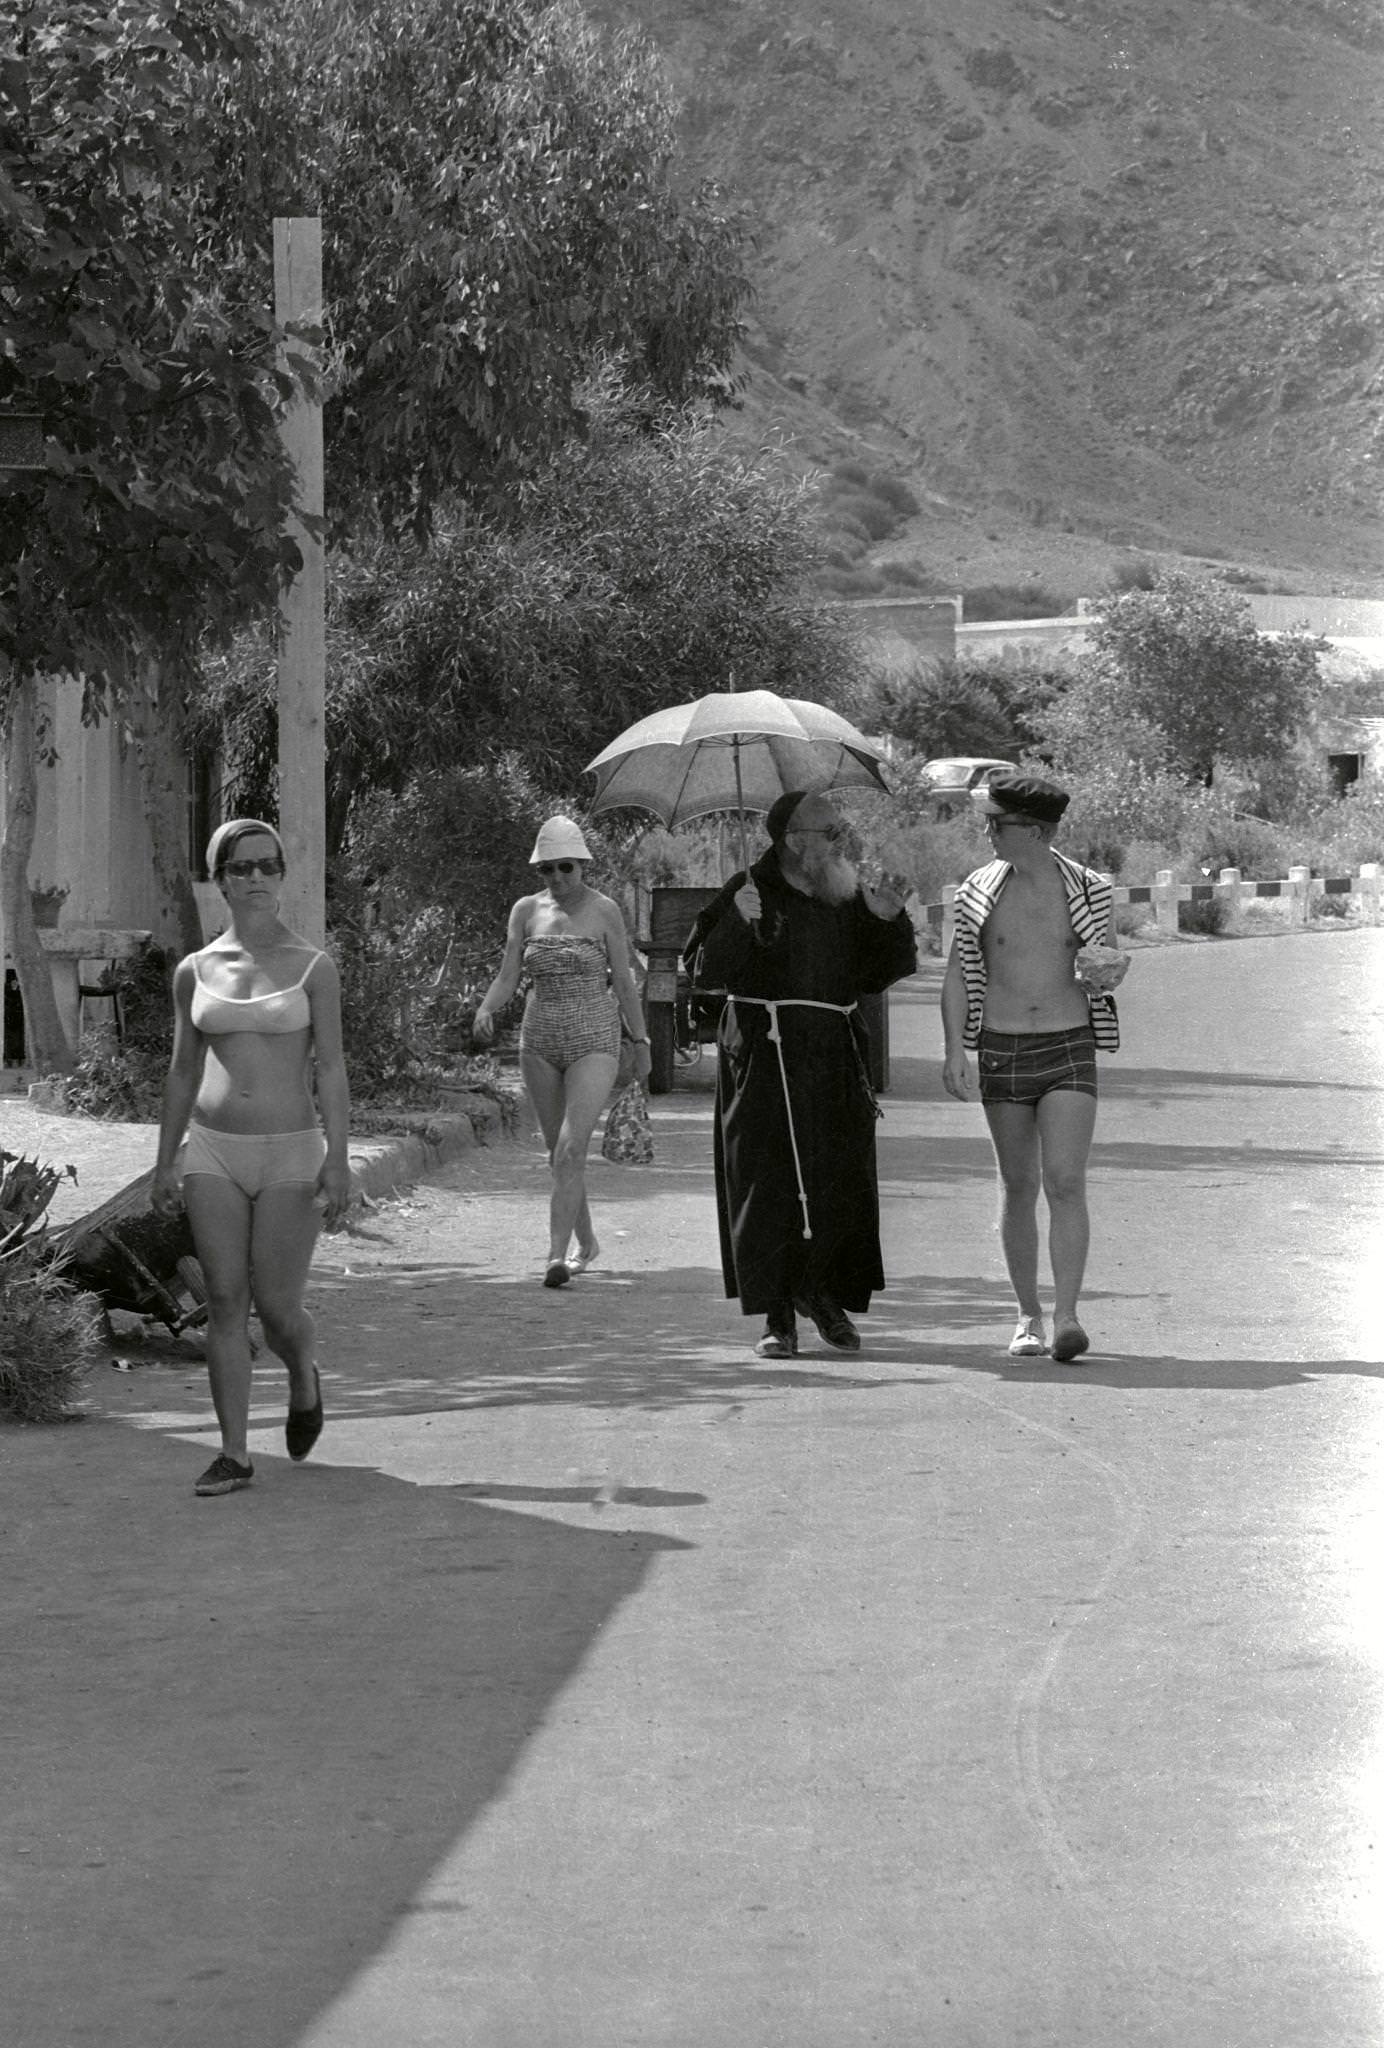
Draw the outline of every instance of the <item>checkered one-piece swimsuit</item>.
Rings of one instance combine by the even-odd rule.
[[[609,984],[607,952],[603,940],[570,934],[551,934],[528,939],[523,952],[523,966],[533,982],[522,1020],[520,1050],[540,1057],[560,1071],[591,1054],[602,1053],[618,1060],[620,1041],[619,1011]]]

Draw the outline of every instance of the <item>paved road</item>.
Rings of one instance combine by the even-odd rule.
[[[256,1489],[221,1503],[190,1498],[208,1437],[201,1375],[175,1359],[104,1382],[105,1423],[0,1438],[7,1501],[18,1499],[6,1600],[24,1623],[0,1781],[16,1829],[0,1863],[12,1906],[0,1937],[14,2048],[182,2048],[856,2048],[1370,2048],[1384,2042],[1380,1615],[1384,932],[1354,932],[1181,947],[1142,955],[1123,993],[1126,1051],[1109,1063],[1095,1162],[1088,1366],[1014,1365],[980,1114],[941,1095],[935,974],[894,999],[894,1082],[880,1144],[890,1280],[860,1361],[821,1353],[775,1368],[749,1355],[754,1329],[716,1297],[706,1077],[658,1103],[659,1164],[597,1170],[603,1265],[559,1296],[539,1288],[543,1162],[530,1147],[473,1158],[320,1256],[330,1422],[319,1461],[289,1468],[267,1384]]]

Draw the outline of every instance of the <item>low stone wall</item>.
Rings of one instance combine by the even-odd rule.
[[[1186,883],[1176,881],[1171,870],[1160,870],[1153,885],[1114,886],[1115,905],[1147,904],[1160,934],[1177,935],[1179,902],[1223,901],[1232,913],[1250,900],[1286,898],[1286,924],[1304,928],[1310,921],[1314,903],[1324,897],[1358,900],[1361,915],[1374,926],[1381,921],[1381,863],[1365,863],[1356,876],[1318,878],[1306,867],[1293,867],[1286,878],[1260,881],[1244,879],[1239,868],[1223,868],[1214,882]],[[944,888],[940,902],[919,907],[914,918],[939,932],[942,953],[949,953],[955,933],[955,887]]]

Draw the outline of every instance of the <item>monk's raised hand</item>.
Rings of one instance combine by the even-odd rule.
[[[750,924],[757,923],[762,915],[762,905],[758,888],[751,882],[746,882],[733,898],[734,906],[743,919]]]
[[[874,916],[886,921],[893,921],[905,906],[905,893],[900,893],[893,877],[882,879],[876,886],[863,888],[862,893],[867,906]]]

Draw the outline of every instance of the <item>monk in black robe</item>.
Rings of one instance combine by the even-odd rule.
[[[900,897],[887,888],[863,889],[841,847],[847,834],[826,795],[791,792],[768,813],[770,849],[751,869],[732,878],[698,918],[683,958],[694,988],[728,992],[718,1029],[718,1074],[714,1157],[723,1270],[727,1295],[767,1321],[756,1351],[763,1357],[791,1357],[797,1353],[796,1311],[807,1314],[833,1348],[856,1352],[861,1339],[847,1311],[867,1312],[872,1292],[883,1287],[875,1145],[876,1104],[868,1076],[866,1031],[855,1004],[859,995],[880,992],[916,968],[916,938]]]

